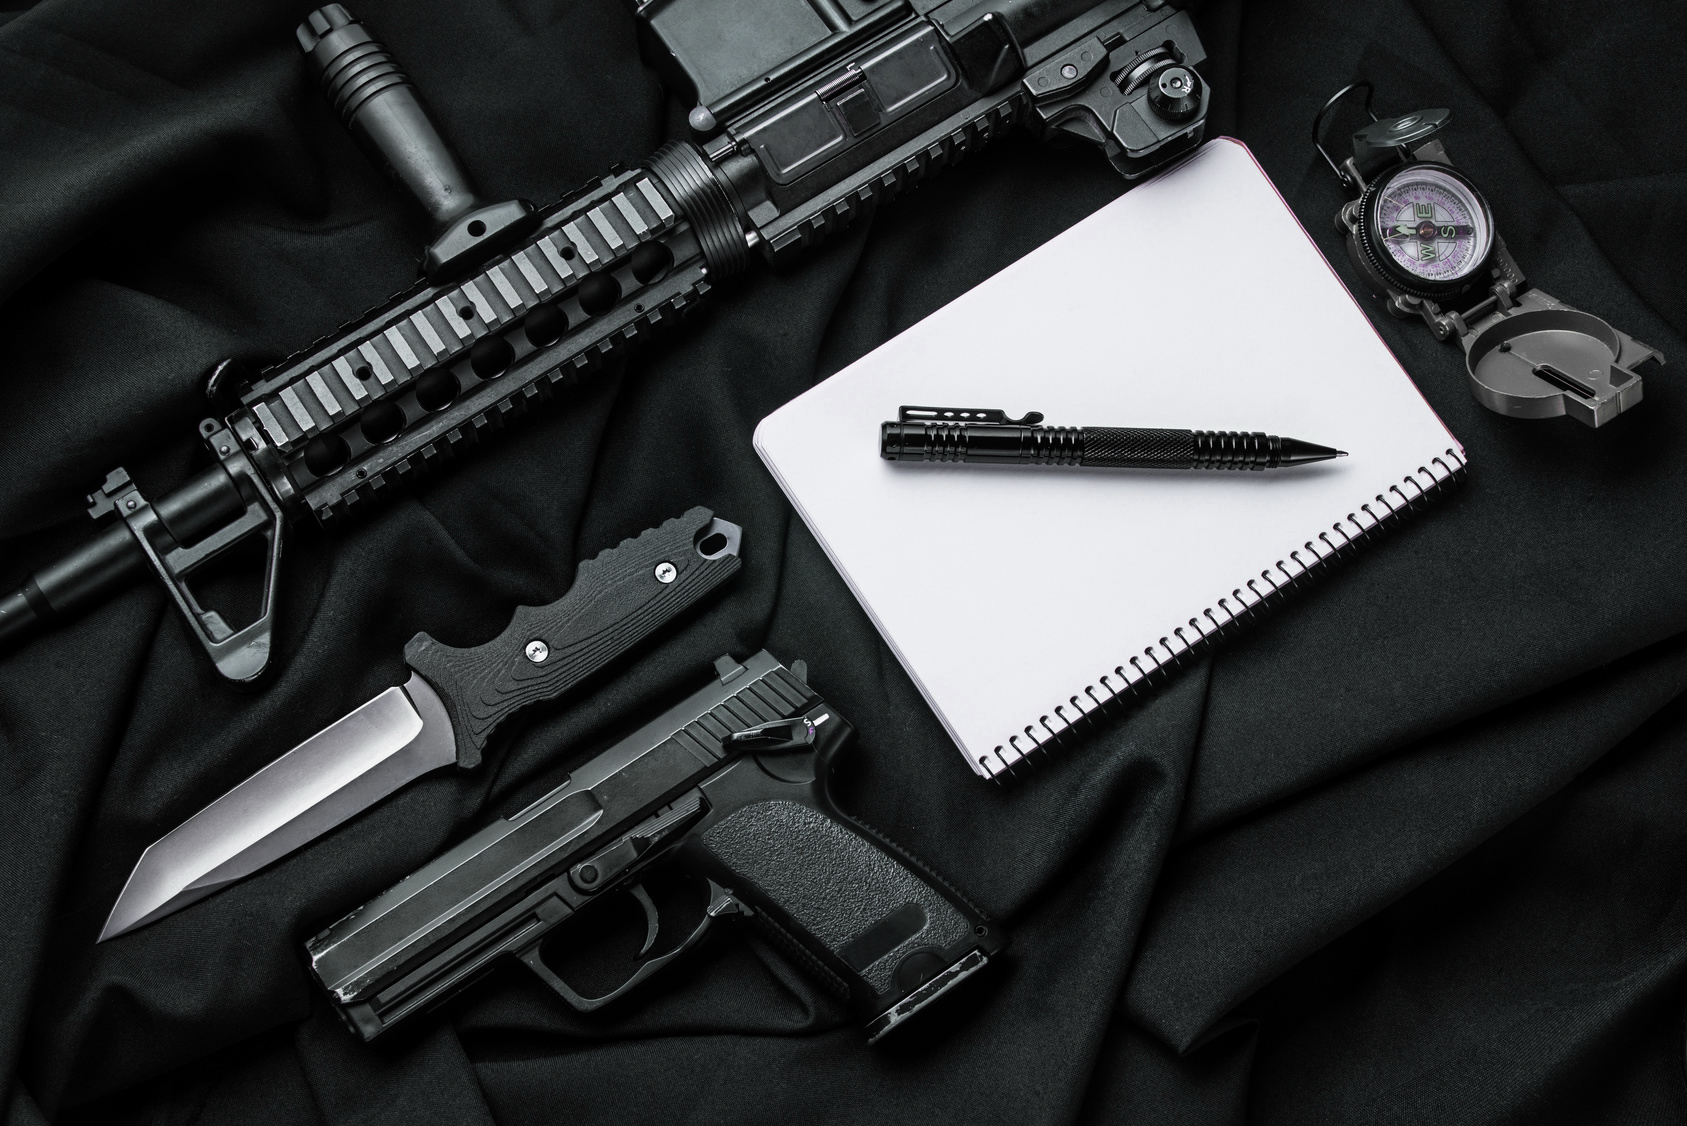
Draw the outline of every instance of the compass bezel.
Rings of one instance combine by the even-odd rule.
[[[1487,277],[1500,242],[1494,216],[1484,195],[1469,178],[1450,165],[1439,161],[1414,161],[1401,165],[1379,177],[1368,186],[1360,198],[1357,217],[1357,240],[1368,264],[1393,288],[1414,297],[1441,301],[1464,294]],[[1399,180],[1426,169],[1453,181],[1465,190],[1478,206],[1487,230],[1487,245],[1480,259],[1462,275],[1449,281],[1436,282],[1412,273],[1401,266],[1379,241],[1377,210],[1388,189]]]

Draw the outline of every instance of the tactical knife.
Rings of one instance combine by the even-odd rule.
[[[738,572],[741,528],[698,506],[580,564],[573,584],[562,598],[544,607],[518,607],[503,634],[478,648],[453,648],[419,632],[404,648],[411,675],[404,684],[386,690],[269,764],[144,850],[112,910],[98,941],[104,941],[165,917],[261,869],[335,827],[425,772],[448,765],[474,768],[499,724],[524,707],[559,697],[618,658]]]

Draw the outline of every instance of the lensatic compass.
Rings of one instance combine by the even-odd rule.
[[[1665,358],[1655,349],[1530,285],[1509,253],[1484,195],[1452,162],[1437,135],[1451,122],[1448,109],[1430,109],[1383,120],[1370,110],[1372,85],[1361,81],[1343,89],[1327,102],[1313,122],[1313,143],[1345,187],[1358,194],[1339,211],[1336,222],[1359,274],[1397,317],[1421,317],[1441,341],[1456,336],[1466,352],[1470,389],[1483,406],[1514,418],[1542,418],[1567,415],[1596,428],[1641,401],[1643,383],[1635,369],[1647,360]],[[1353,156],[1338,164],[1322,144],[1322,124],[1341,99],[1362,89],[1371,123],[1352,135]]]

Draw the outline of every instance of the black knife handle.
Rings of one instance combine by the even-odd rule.
[[[460,767],[477,766],[495,727],[519,709],[560,696],[625,653],[735,574],[742,564],[737,552],[740,530],[700,506],[580,563],[573,585],[559,600],[543,607],[518,606],[508,627],[494,640],[471,649],[445,646],[424,632],[413,637],[404,650],[407,663],[435,688],[451,717]]]

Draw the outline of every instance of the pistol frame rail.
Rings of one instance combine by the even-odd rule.
[[[568,780],[513,816],[496,821],[307,942],[311,967],[349,1027],[366,1039],[454,994],[503,955],[516,956],[575,1009],[588,1013],[617,1000],[693,947],[723,914],[745,915],[813,977],[848,1002],[874,1042],[984,967],[1007,944],[1004,932],[923,865],[835,808],[827,785],[832,769],[854,738],[854,729],[808,686],[802,661],[789,669],[763,650],[742,665],[724,656],[711,683],[583,765]],[[676,948],[645,961],[623,985],[602,997],[583,997],[544,961],[545,938],[615,890],[633,890],[647,910],[646,952],[655,940],[656,915],[638,880],[652,865],[670,860],[705,882],[710,892],[704,918]]]
[[[396,62],[340,4],[318,9],[299,27],[299,40],[338,114],[437,223],[419,282],[304,350],[259,373],[227,361],[208,380],[207,392],[230,413],[200,426],[218,464],[152,506],[137,491],[128,496],[143,512],[33,576],[0,602],[0,644],[90,606],[150,570],[161,578],[226,677],[249,681],[263,671],[270,652],[270,597],[262,619],[239,632],[197,608],[187,584],[192,569],[245,537],[268,536],[270,577],[276,575],[283,537],[250,514],[255,507],[331,527],[452,460],[553,394],[573,388],[627,348],[689,315],[725,280],[750,268],[753,250],[771,262],[787,258],[1020,124],[1042,136],[1076,138],[1101,148],[1122,175],[1135,180],[1194,148],[1202,137],[1209,92],[1193,70],[1206,56],[1189,16],[1159,0],[789,0],[792,19],[734,37],[719,35],[719,12],[701,0],[647,0],[636,7],[646,54],[676,93],[693,100],[693,139],[667,143],[637,169],[616,169],[552,206],[480,201]],[[242,534],[223,535],[245,512]]]

